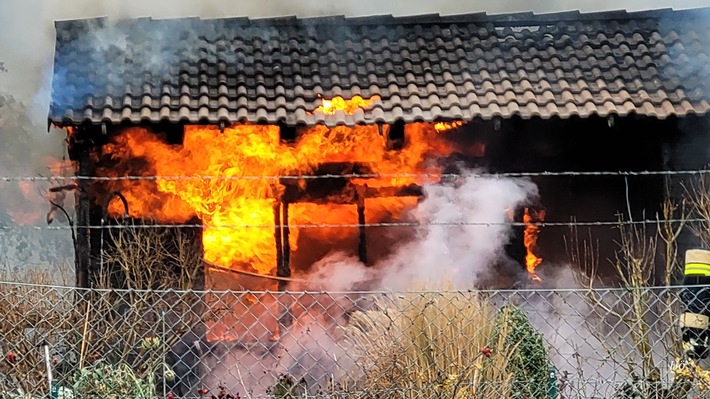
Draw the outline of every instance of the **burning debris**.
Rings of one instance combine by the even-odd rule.
[[[464,125],[463,121],[455,121],[451,122],[439,122],[434,124],[434,128],[437,132],[441,133],[456,129],[463,126]]]
[[[526,268],[531,278],[535,281],[540,281],[540,277],[536,274],[536,269],[541,263],[543,259],[536,255],[537,247],[537,242],[540,231],[540,227],[535,224],[544,221],[545,214],[544,210],[537,211],[530,208],[524,208],[523,223],[525,224],[524,237],[524,245],[526,250],[525,261]]]
[[[349,100],[339,96],[337,96],[331,99],[322,99],[322,105],[317,108],[313,113],[317,112],[321,112],[327,115],[335,115],[336,111],[341,111],[352,116],[357,110],[370,107],[375,101],[380,99],[380,97],[376,96],[366,99],[360,96],[355,96]]]

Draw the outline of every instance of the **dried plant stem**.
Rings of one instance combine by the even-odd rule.
[[[88,332],[89,320],[91,309],[91,301],[87,302],[86,312],[83,329],[82,336],[82,340],[80,354],[79,369],[83,368],[85,359],[87,344],[87,336]]]

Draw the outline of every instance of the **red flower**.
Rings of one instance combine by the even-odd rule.
[[[480,349],[480,353],[487,357],[488,358],[490,358],[492,351],[489,347],[484,347]]]
[[[209,390],[205,388],[202,388],[198,390],[197,393],[201,396],[207,395],[209,392]]]
[[[16,356],[14,352],[11,351],[7,353],[7,360],[12,364],[14,364],[16,361]]]
[[[175,396],[172,392],[168,392],[166,396],[166,399],[174,399],[175,397]]]

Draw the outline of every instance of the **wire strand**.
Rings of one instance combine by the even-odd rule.
[[[101,181],[165,180],[179,181],[192,180],[305,180],[328,179],[361,179],[384,178],[452,178],[467,177],[474,178],[557,177],[576,177],[585,176],[589,177],[612,176],[669,176],[692,175],[704,175],[710,173],[710,170],[702,170],[656,171],[568,171],[554,172],[547,171],[537,172],[468,173],[406,173],[360,174],[356,173],[342,174],[296,175],[254,175],[232,176],[203,175],[179,176],[160,176],[156,175],[150,176],[117,176],[113,177],[101,176],[0,176],[0,181],[8,182],[23,181],[72,181],[76,180]]]
[[[647,225],[682,223],[695,223],[710,222],[710,220],[702,218],[676,218],[678,219],[639,220],[564,222],[462,222],[390,222],[355,224],[294,224],[282,225],[291,228],[303,229],[324,228],[358,228],[363,227],[367,228],[382,227],[425,227],[429,226],[448,227],[459,227],[474,226],[485,227],[508,226],[519,227],[532,226],[547,227],[612,226]],[[239,225],[176,224],[147,224],[94,225],[82,226],[76,226],[77,229],[89,229],[93,230],[106,229],[162,228],[198,228],[221,229],[274,229],[280,226],[276,224],[254,225],[243,224]],[[17,226],[0,226],[0,231],[7,230],[27,229],[34,230],[60,230],[71,229],[71,226],[63,226],[15,225]]]

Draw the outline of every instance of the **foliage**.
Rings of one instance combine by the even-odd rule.
[[[496,330],[493,340],[495,342],[499,333],[503,335],[505,346],[516,348],[513,352],[506,369],[512,374],[512,398],[520,398],[535,399],[548,398],[548,370],[550,362],[547,350],[544,344],[542,335],[533,328],[527,316],[521,309],[511,306],[507,306],[497,315]]]
[[[285,374],[280,376],[276,384],[267,391],[270,396],[277,399],[294,399],[301,398],[307,395],[305,385],[305,381],[296,381],[294,377],[287,374]]]
[[[697,364],[691,359],[683,361],[677,358],[675,363],[671,369],[671,371],[675,376],[675,381],[681,384],[675,384],[678,385],[682,385],[686,388],[685,391],[689,390],[689,385],[693,383],[698,391],[705,394],[710,393],[710,371],[706,370]]]
[[[135,372],[125,363],[113,365],[100,361],[92,365],[84,368],[77,371],[76,380],[74,384],[74,392],[81,397],[90,398],[119,398],[123,397],[140,398],[153,398],[155,389],[154,385],[137,376]]]
[[[72,310],[63,300],[63,292],[53,289],[47,285],[29,286],[2,284],[0,288],[0,307],[3,315],[0,327],[0,397],[29,397],[39,389],[47,389],[46,369],[42,345],[49,344],[52,348],[52,355],[56,355],[55,351],[59,346],[55,336],[45,333],[54,329],[63,329],[68,330],[73,326]],[[51,278],[43,273],[38,272],[28,274],[31,282],[38,284],[48,284]],[[14,279],[14,275],[4,271],[0,271],[0,277],[5,281]],[[64,364],[65,357],[59,357],[56,367],[60,369]]]
[[[88,366],[80,369],[75,374],[72,388],[74,395],[83,398],[106,399],[134,398],[139,399],[152,399],[162,395],[158,395],[158,383],[161,379],[170,380],[174,379],[174,374],[168,365],[162,361],[160,351],[162,346],[159,340],[155,338],[147,338],[142,343],[141,347],[143,366],[136,368],[124,362],[113,364],[103,359],[99,359]]]
[[[510,386],[513,376],[508,367],[509,361],[516,349],[516,345],[510,346],[505,340],[509,332],[509,323],[496,323],[497,309],[480,293],[459,293],[440,293],[408,294],[383,302],[377,310],[355,312],[351,317],[350,325],[343,330],[349,353],[355,357],[363,375],[355,384],[355,389],[364,397],[383,397],[384,392],[388,398],[409,398],[412,392],[417,392],[419,398],[510,398]],[[497,340],[494,335],[495,331],[499,333]]]
[[[682,275],[683,266],[679,259],[678,239],[685,228],[689,212],[693,210],[698,211],[710,201],[705,193],[698,191],[677,203],[670,200],[671,196],[669,191],[657,217],[657,225],[629,225],[619,216],[619,236],[617,252],[611,261],[615,272],[612,281],[602,281],[598,273],[600,257],[592,239],[580,241],[576,230],[572,231],[570,254],[570,262],[575,269],[581,271],[579,282],[588,288],[587,301],[592,311],[586,319],[591,331],[607,351],[609,359],[616,362],[626,370],[629,380],[615,393],[615,397],[632,399],[669,399],[684,398],[690,388],[685,378],[675,378],[671,384],[664,384],[654,354],[664,353],[669,360],[681,355],[682,351],[679,330],[670,326],[676,325],[680,311],[676,295],[672,289],[656,293],[645,288],[657,282],[667,286],[672,285],[678,275]],[[617,295],[602,295],[592,289],[601,286],[621,286],[627,290]],[[605,329],[613,329],[616,334],[611,334]]]
[[[146,229],[129,224],[119,229],[109,229],[104,239],[112,244],[104,252],[102,258],[102,269],[95,277],[94,286],[99,289],[86,298],[85,313],[82,322],[85,326],[80,348],[81,360],[94,353],[101,353],[115,363],[126,362],[134,368],[141,366],[141,359],[134,350],[141,345],[142,338],[148,336],[160,336],[168,347],[172,347],[188,331],[205,320],[202,309],[204,299],[199,292],[185,291],[201,285],[202,254],[190,233],[181,230],[152,228]],[[128,290],[110,290],[123,283]]]

